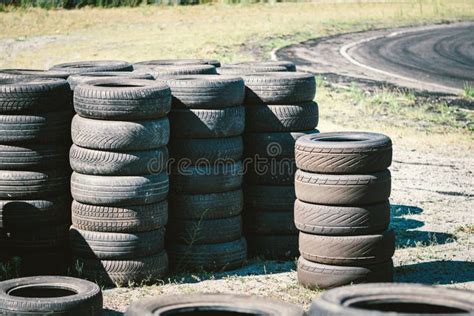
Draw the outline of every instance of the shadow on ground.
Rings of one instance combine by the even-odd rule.
[[[410,215],[417,215],[422,213],[423,209],[415,206],[397,205],[391,205],[391,226],[396,232],[396,238],[397,248],[400,249],[414,247],[426,246],[449,243],[455,241],[456,237],[452,234],[447,233],[437,232],[418,230],[418,228],[424,227],[424,222],[417,220],[404,217]]]
[[[460,261],[432,261],[401,266],[395,268],[395,281],[398,282],[419,283],[428,284],[439,284],[441,285],[446,284],[461,283],[474,281],[474,262]]]

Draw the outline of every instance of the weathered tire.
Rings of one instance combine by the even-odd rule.
[[[32,113],[42,113],[46,111],[61,111],[68,110],[71,105],[71,94],[68,83],[64,79],[44,78],[26,77],[19,80],[0,80],[0,113],[5,114]],[[2,75],[0,72],[0,79]]]
[[[316,128],[311,130],[296,132],[280,132],[258,133],[247,133],[243,135],[245,154],[244,152],[245,157],[253,158],[256,156],[263,158],[273,158],[275,159],[290,158],[294,159],[294,148],[296,140],[302,136],[320,133]]]
[[[280,212],[267,212],[251,211],[247,211],[244,216],[245,230],[247,234],[252,235],[254,234],[259,235],[297,235],[298,231],[294,223],[294,216],[292,211]]]
[[[216,138],[238,136],[243,133],[245,124],[245,108],[242,106],[237,106],[228,108],[214,109],[172,109],[169,116],[172,138]]]
[[[79,173],[93,175],[120,175],[124,176],[131,175],[143,175],[155,173],[159,173],[166,169],[168,158],[168,151],[166,146],[150,150],[138,151],[118,152],[89,149],[73,145],[70,150],[70,164],[72,169]]]
[[[328,289],[350,284],[362,283],[385,282],[392,282],[393,278],[393,264],[392,260],[376,264],[363,266],[342,266],[321,264],[312,262],[301,257],[298,259],[297,272],[298,282],[304,286],[313,289]]]
[[[282,159],[270,159],[266,161],[262,160],[262,161],[257,160],[254,162],[248,164],[245,176],[245,182],[250,184],[269,185],[294,185],[294,176],[297,169],[294,159],[288,158]]]
[[[237,190],[220,193],[202,194],[193,194],[171,193],[169,197],[170,210],[169,214],[170,218],[190,220],[198,220],[217,219],[231,217],[239,215],[243,208],[243,194],[242,190]]]
[[[260,185],[256,185],[247,184],[244,186],[245,206],[248,210],[278,212],[292,211],[296,197],[295,195],[294,186],[282,186]]]
[[[221,75],[239,75],[237,76],[249,75],[257,73],[272,72],[284,72],[288,71],[286,67],[282,66],[274,65],[276,66],[259,66],[243,68],[244,67],[236,67],[236,66],[232,64],[228,64],[221,67],[216,71]]]
[[[168,243],[187,245],[196,245],[211,244],[229,242],[239,239],[242,235],[242,220],[241,216],[235,216],[221,219],[199,220],[171,220],[167,226],[167,232],[166,239]]]
[[[316,82],[313,74],[298,72],[266,72],[244,75],[243,78],[245,82],[246,89],[245,102],[246,105],[255,104],[288,104],[309,102],[314,99],[316,92]]]
[[[130,63],[122,61],[99,60],[101,61],[86,61],[72,62],[54,65],[50,70],[66,72],[70,74],[84,73],[89,72],[95,72],[118,71],[132,71],[133,67]]]
[[[234,241],[223,243],[196,245],[190,245],[170,244],[167,248],[170,259],[170,266],[179,271],[197,271],[201,270],[212,271],[224,271],[234,269],[242,266],[247,258],[247,244],[244,237]]]
[[[46,226],[63,223],[68,223],[70,218],[70,211],[69,213],[71,198],[67,195],[60,195],[48,199],[36,200],[0,200],[0,229],[1,229],[7,232],[17,230],[27,230],[42,226]]]
[[[224,192],[236,190],[241,188],[243,180],[243,166],[241,160],[234,163],[220,164],[214,165],[204,164],[201,166],[193,166],[181,168],[173,168],[170,176],[171,190],[175,192],[180,192],[194,194],[202,194]]]
[[[165,250],[157,254],[145,257],[125,260],[109,260],[89,259],[73,257],[73,266],[79,267],[79,276],[96,282],[100,284],[115,285],[142,285],[145,283],[156,283],[164,277],[168,272],[168,257]]]
[[[219,61],[218,60],[206,59],[163,59],[159,60],[153,60],[138,62],[134,64],[134,66],[138,65],[139,66],[145,66],[152,67],[156,66],[177,65],[212,65],[215,67],[220,67],[221,65]]]
[[[0,145],[0,170],[21,170],[25,171],[42,170],[56,168],[62,166],[66,167],[68,164],[68,154],[69,146],[65,144],[64,145],[58,144],[53,145],[45,143],[47,144],[32,144],[10,145]]]
[[[126,311],[126,316],[138,316],[165,315],[169,313],[178,314],[182,312],[186,313],[187,311],[201,313],[206,313],[218,315],[220,313],[234,315],[251,315],[292,316],[304,316],[304,311],[298,306],[262,297],[255,297],[239,295],[219,294],[187,294],[183,295],[172,295],[162,296],[144,299],[133,303]]]
[[[298,249],[298,234],[293,234],[291,235],[250,235],[246,236],[248,239],[249,255],[253,257],[262,257],[266,259],[288,260],[292,260],[296,258],[299,254]]]
[[[69,183],[69,171],[66,169],[58,169],[41,172],[31,171],[18,171],[0,170],[0,199],[7,200],[14,199],[43,199],[47,197],[67,194]]]
[[[41,70],[37,69],[0,69],[0,79],[24,79],[41,78],[62,79],[66,79],[69,77],[69,73],[60,71]]]
[[[333,206],[307,203],[296,199],[294,211],[294,219],[296,227],[301,231],[311,234],[326,235],[366,235],[386,230],[390,222],[390,205],[388,201],[375,204],[356,206]]]
[[[169,140],[169,122],[167,118],[163,118],[154,120],[136,121],[113,121],[90,119],[81,117],[77,115],[72,119],[71,132],[73,142],[80,147],[92,149],[125,151],[132,150],[146,150],[155,149],[166,145]]]
[[[316,128],[319,118],[317,102],[308,102],[306,103],[288,105],[251,105],[246,107],[246,132],[293,132],[309,130]]]
[[[90,81],[75,88],[74,95],[74,107],[77,114],[83,117],[96,119],[117,120],[143,120],[156,119],[167,115],[171,108],[171,91],[166,85],[150,80],[145,80],[122,78],[110,78]]]
[[[474,304],[472,298],[472,292],[463,290],[445,288],[437,286],[431,286],[416,284],[401,284],[380,283],[376,284],[361,284],[342,287],[324,292],[316,299],[313,302],[308,313],[309,316],[337,315],[360,316],[369,315],[373,316],[394,315],[461,315],[474,313]]]
[[[391,190],[391,176],[390,171],[386,170],[381,172],[357,175],[336,175],[309,173],[298,169],[295,175],[295,190],[297,198],[302,201],[315,204],[336,205],[360,205],[371,204],[385,201],[389,198]]]
[[[241,77],[229,76],[207,75],[197,75],[193,76],[180,76],[177,78],[158,78],[158,81],[166,83],[171,88],[173,99],[173,108],[198,108],[202,109],[211,108],[222,108],[242,105],[245,93],[244,82]]]
[[[295,146],[295,155],[298,168],[306,171],[320,173],[345,174],[356,174],[377,172],[385,170],[391,165],[392,157],[392,144],[390,138],[382,134],[355,132],[336,132],[334,133],[323,133],[306,136],[298,139]]]
[[[144,257],[161,252],[164,248],[164,238],[165,232],[164,228],[145,232],[127,233],[98,232],[81,230],[71,226],[69,233],[70,249],[75,256],[83,258],[97,258],[103,260],[116,260],[131,259],[139,257]]]
[[[0,143],[5,144],[32,143],[63,143],[70,142],[70,129],[71,113],[70,109],[65,111],[55,112],[46,112],[38,114],[20,115],[0,115]]]
[[[155,203],[166,199],[169,188],[169,184],[168,175],[164,172],[157,174],[138,176],[107,176],[85,175],[74,172],[71,177],[71,194],[76,201],[86,204],[109,206],[141,205]]]
[[[0,314],[9,316],[52,315],[71,315],[98,316],[102,315],[102,294],[98,285],[88,281],[70,277],[60,276],[36,276],[32,277],[18,278],[0,282]]]
[[[163,66],[158,66],[150,67],[148,71],[152,74],[155,79],[157,79],[174,76],[197,75],[213,75],[217,74],[216,69],[213,65],[161,65]]]
[[[244,147],[242,137],[236,136],[237,137],[198,139],[173,139],[169,144],[170,155],[174,160],[175,166],[178,168],[188,167],[190,165],[211,164],[228,162],[235,162],[242,159]]]
[[[112,207],[83,204],[73,200],[72,207],[72,222],[74,226],[82,230],[86,230],[100,232],[114,232],[118,233],[137,232],[141,232],[155,230],[164,227],[168,221],[168,202],[165,200],[160,202],[144,205],[136,205],[125,207]]]
[[[296,67],[294,63],[289,61],[249,61],[247,62],[240,62],[228,65],[225,66],[228,66],[246,69],[263,69],[267,68],[271,69],[275,67],[283,67],[288,71],[292,72],[296,71]]]
[[[65,250],[68,245],[68,234],[69,224],[62,223],[53,225],[37,226],[33,229],[4,231],[0,234],[0,249],[9,253],[14,253],[20,255],[35,252],[44,252],[61,249]]]
[[[67,79],[69,83],[71,90],[74,91],[77,86],[86,83],[90,81],[101,79],[117,79],[122,78],[131,79],[154,80],[154,77],[150,74],[145,72],[135,71],[127,71],[123,72],[115,71],[110,72],[93,72],[77,74],[70,75]]]
[[[310,261],[318,263],[340,265],[362,265],[373,264],[387,261],[393,256],[395,249],[395,233],[392,229],[387,231],[370,235],[346,236],[327,236],[308,234],[300,231],[299,240],[299,249],[302,257]]]

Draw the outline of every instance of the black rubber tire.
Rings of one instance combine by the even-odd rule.
[[[0,145],[0,170],[19,170],[26,171],[41,170],[55,168],[59,168],[62,166],[66,167],[68,164],[68,156],[69,146],[58,144],[50,145],[52,144],[32,144],[10,145]]]
[[[36,276],[13,279],[0,282],[0,314],[10,316],[52,315],[91,316],[98,316],[102,315],[102,306],[103,302],[101,290],[98,285],[88,281],[70,277],[60,276]],[[48,291],[54,292],[55,288],[60,293],[64,293],[63,296],[61,294],[48,297]]]
[[[231,64],[227,64],[217,69],[218,74],[223,75],[234,75],[241,76],[254,74],[258,73],[273,72],[284,72],[288,71],[286,67],[282,66],[264,66],[258,67],[256,66],[251,68],[237,67],[235,65]]]
[[[294,206],[294,202],[296,198],[295,193],[294,186],[283,186],[261,185],[255,185],[247,184],[244,186],[245,206],[246,210],[253,210],[261,212],[267,211],[272,212],[279,212],[292,211]]]
[[[146,283],[150,283],[155,284],[162,280],[168,272],[168,257],[165,251],[150,256],[125,260],[109,260],[89,259],[73,257],[73,267],[77,267],[78,273],[81,278],[85,278],[96,282],[100,284],[124,286],[140,286]]]
[[[237,190],[220,193],[202,194],[185,194],[171,193],[168,200],[170,205],[169,217],[174,219],[197,220],[205,220],[225,218],[239,215],[243,208],[243,194],[242,190]]]
[[[76,145],[72,145],[69,156],[71,168],[78,173],[93,175],[120,175],[124,176],[143,175],[162,172],[166,169],[168,160],[168,151],[166,146],[155,149],[143,151],[138,151],[118,152],[98,150],[83,148]]]
[[[291,72],[295,72],[296,71],[296,67],[294,63],[289,61],[250,61],[246,62],[240,62],[228,65],[224,65],[227,66],[233,66],[232,67],[248,69],[248,68],[253,69],[263,69],[267,68],[271,69],[275,67],[284,67],[287,71]]]
[[[73,200],[72,207],[72,222],[74,226],[82,230],[101,232],[130,233],[131,232],[142,232],[154,230],[162,228],[168,223],[168,202],[165,200],[160,202],[146,205],[137,205],[125,207],[112,207],[83,204]]]
[[[135,66],[137,65],[141,66],[145,66],[152,67],[156,66],[177,65],[212,65],[215,67],[220,67],[221,63],[217,60],[209,59],[162,59],[160,60],[153,60],[138,62],[133,65]]]
[[[321,264],[312,262],[300,257],[297,264],[297,272],[298,282],[305,287],[316,290],[321,289],[329,289],[350,284],[363,283],[386,282],[392,282],[394,273],[393,264],[392,260],[372,265],[362,266],[342,266]]]
[[[196,75],[213,75],[217,74],[215,66],[209,65],[163,65],[161,66],[157,66],[151,67],[148,71],[152,74],[155,79],[157,79],[175,76]]]
[[[77,114],[83,117],[95,119],[116,120],[143,120],[156,119],[166,116],[171,108],[171,90],[165,85],[152,80],[145,80],[122,78],[110,78],[90,81],[75,88],[74,95],[74,107]]]
[[[0,234],[0,249],[9,253],[14,253],[19,255],[32,253],[35,252],[42,252],[61,249],[66,249],[68,245],[68,234],[69,224],[62,223],[53,225],[37,226],[33,229],[23,230],[12,230],[7,232],[3,231]]]
[[[122,78],[131,79],[154,80],[154,77],[150,74],[145,72],[135,71],[121,72],[117,71],[113,72],[93,72],[77,74],[70,75],[67,79],[71,89],[73,92],[78,85],[86,83],[90,81],[101,79],[111,79],[116,78],[114,79]]]
[[[382,134],[358,132],[336,132],[332,133],[322,133],[299,138],[295,146],[295,155],[298,168],[306,171],[318,173],[345,174],[357,174],[377,172],[385,170],[391,165],[392,157],[392,143],[389,137]]]
[[[245,157],[254,159],[255,155],[262,158],[273,158],[275,159],[290,158],[294,159],[294,148],[296,140],[302,136],[320,133],[316,128],[311,130],[296,132],[282,132],[260,133],[247,133],[243,135],[245,154],[244,152]]]
[[[316,93],[316,80],[313,74],[298,72],[266,72],[244,75],[243,78],[245,82],[246,89],[245,102],[246,105],[257,104],[290,104],[308,102],[313,101]]]
[[[94,72],[122,71],[132,71],[133,67],[130,63],[123,61],[98,60],[96,61],[82,61],[65,63],[54,65],[50,70],[66,72],[71,74]]]
[[[60,71],[55,71],[35,69],[0,69],[0,79],[26,79],[39,78],[62,79],[66,79],[69,77],[69,73]]]
[[[71,177],[71,194],[76,201],[87,204],[107,206],[117,206],[140,205],[155,203],[166,199],[169,188],[169,182],[167,173],[163,172],[156,174],[137,176],[107,176],[85,175],[74,172]]]
[[[70,220],[70,208],[71,198],[67,195],[61,195],[59,196],[55,196],[49,199],[39,200],[0,200],[0,227],[3,231],[26,230],[33,229],[40,226],[46,226],[63,223],[68,223]]]
[[[173,168],[170,176],[171,190],[174,192],[180,192],[192,194],[203,194],[233,191],[241,188],[243,180],[243,166],[241,160],[234,163],[211,165],[205,164],[201,166],[192,166],[178,169]]]
[[[188,245],[197,245],[221,243],[230,242],[241,238],[242,234],[242,220],[241,216],[236,216],[221,219],[199,220],[171,220],[167,226],[166,243]]]
[[[292,211],[280,212],[267,212],[249,211],[245,212],[244,219],[244,226],[246,234],[253,235],[297,235],[298,231],[294,223],[294,216]]]
[[[298,248],[298,234],[293,234],[291,235],[247,235],[249,251],[249,256],[254,257],[261,257],[268,260],[293,260],[299,255]]]
[[[124,233],[104,232],[100,232],[81,230],[71,225],[69,233],[70,247],[71,251],[75,256],[83,258],[97,258],[103,260],[118,260],[131,259],[139,257],[144,257],[161,252],[164,248],[165,228],[144,232]]]
[[[390,205],[388,200],[380,203],[358,206],[332,206],[307,203],[296,199],[294,211],[294,219],[296,227],[301,231],[311,234],[326,235],[366,235],[383,231],[388,228],[390,221]]]
[[[170,244],[167,248],[170,259],[170,266],[177,271],[198,271],[202,270],[209,271],[225,271],[235,269],[241,267],[247,259],[247,244],[245,238],[241,238],[234,241],[223,243],[196,245],[190,245]]]
[[[115,121],[99,120],[84,118],[77,115],[72,119],[71,132],[73,143],[84,148],[117,151],[147,150],[154,149],[167,145],[169,138],[169,122],[167,118],[163,118],[155,120],[135,121]]]
[[[20,115],[0,115],[0,143],[5,144],[32,143],[62,143],[64,144],[70,142],[70,131],[71,111],[67,110],[68,111],[52,112],[45,112],[40,114]]]
[[[62,79],[26,77],[20,80],[0,80],[0,113],[5,114],[34,113],[42,113],[45,111],[62,111],[70,108],[71,94],[67,81]]]
[[[288,158],[281,159],[257,160],[248,164],[245,176],[245,182],[250,184],[269,185],[294,185],[294,178],[297,168],[294,159]]]
[[[216,109],[173,109],[169,114],[171,133],[171,138],[216,138],[238,136],[243,133],[245,125],[245,108],[241,106]]]
[[[310,261],[318,263],[338,265],[365,265],[378,263],[387,261],[393,256],[395,249],[395,232],[392,230],[388,230],[381,233],[375,233],[371,235],[345,236],[330,236],[316,235],[300,232],[299,239],[299,249],[302,257]]]
[[[416,284],[404,284],[378,283],[376,284],[362,284],[342,287],[323,292],[318,298],[314,300],[307,315],[312,316],[340,315],[357,316],[410,315],[469,315],[474,314],[474,303],[472,299],[472,291],[445,288],[438,286],[432,286]]]
[[[169,145],[170,156],[174,159],[174,165],[177,168],[183,168],[190,165],[211,164],[238,161],[242,159],[244,147],[242,137],[238,136],[236,137],[200,139],[172,139]]]
[[[222,314],[235,315],[261,315],[284,316],[303,316],[304,312],[300,307],[287,303],[263,297],[223,294],[185,294],[181,295],[169,295],[150,298],[145,299],[132,303],[126,312],[125,316],[145,316],[175,314],[182,312],[217,315],[221,312]]]
[[[207,109],[222,108],[242,105],[244,100],[245,90],[244,82],[241,77],[229,76],[205,75],[181,76],[175,78],[158,78],[158,81],[166,83],[171,88],[173,99],[173,108],[192,108]]]
[[[298,169],[295,175],[295,190],[297,198],[302,201],[315,204],[334,205],[359,205],[372,204],[385,201],[389,198],[391,190],[391,175],[389,170],[375,173],[356,175],[341,175],[319,174],[306,172]]]
[[[0,170],[0,199],[7,200],[26,199],[30,200],[35,199],[44,199],[47,197],[67,194],[69,185],[69,171],[66,169],[57,169],[42,172],[30,171],[18,171]]]
[[[316,102],[309,102],[305,103],[288,105],[252,105],[246,107],[246,132],[293,132],[309,130],[316,128],[319,120],[318,106]]]

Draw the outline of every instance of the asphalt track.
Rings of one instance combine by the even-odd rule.
[[[346,34],[311,40],[300,44],[288,46],[275,52],[275,58],[292,60],[300,69],[317,73],[343,76],[354,79],[372,80],[409,88],[449,94],[459,94],[466,85],[474,86],[474,22],[457,23],[409,28],[403,28]]]

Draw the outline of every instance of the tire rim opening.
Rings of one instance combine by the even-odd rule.
[[[197,307],[196,306],[192,307],[186,307],[174,308],[164,312],[160,315],[167,316],[179,316],[183,315],[202,316],[263,316],[268,314],[254,311],[244,310],[239,310],[239,308],[213,306],[201,306]]]
[[[139,87],[143,87],[145,86],[141,85],[125,84],[115,83],[106,83],[102,84],[94,84],[94,86],[109,88],[132,88]]]
[[[54,298],[70,296],[78,294],[77,292],[72,289],[59,286],[37,285],[28,285],[24,286],[16,287],[8,291],[8,295],[12,296],[30,298]]]
[[[351,304],[350,303],[350,307],[366,310],[374,311],[389,312],[412,314],[458,314],[469,313],[468,311],[463,309],[459,307],[438,305],[436,304],[427,303],[395,301],[392,302],[388,301],[364,301]]]
[[[315,140],[317,141],[328,142],[358,142],[367,141],[367,139],[362,138],[358,137],[344,136],[333,136],[331,137],[319,137]]]

